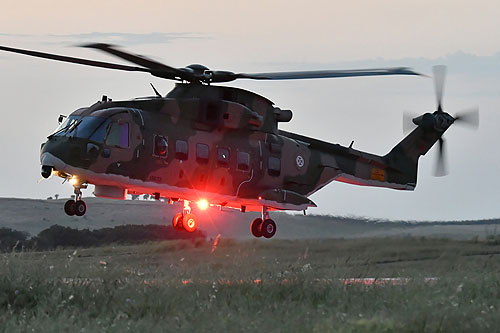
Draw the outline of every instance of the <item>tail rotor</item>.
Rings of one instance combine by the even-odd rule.
[[[406,134],[420,127],[425,131],[431,131],[439,134],[438,145],[438,155],[434,172],[434,176],[439,177],[447,175],[446,141],[442,136],[447,129],[454,123],[460,124],[473,129],[477,129],[479,125],[479,113],[478,108],[467,109],[457,113],[453,117],[444,111],[442,103],[446,78],[447,69],[445,65],[433,66],[433,76],[436,100],[437,108],[433,113],[427,113],[418,117],[414,117],[406,112],[403,115],[403,130]]]

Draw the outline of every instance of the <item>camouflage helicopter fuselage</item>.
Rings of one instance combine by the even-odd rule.
[[[157,197],[195,201],[205,199],[211,204],[258,212],[264,207],[270,210],[303,210],[316,205],[307,197],[333,180],[360,185],[384,187],[402,190],[413,190],[416,185],[418,157],[426,153],[452,123],[447,114],[427,114],[427,122],[423,122],[387,155],[379,156],[334,144],[279,130],[278,123],[292,120],[292,111],[278,109],[267,99],[254,93],[237,88],[189,83],[177,85],[166,97],[155,97],[125,101],[104,100],[93,105],[73,112],[59,131],[50,136],[41,148],[41,165],[50,167],[61,177],[76,176],[80,183],[95,184],[95,196],[124,199],[127,193],[134,194],[150,193]]]
[[[87,209],[81,190],[94,183],[96,196],[125,200],[127,194],[152,194],[157,199],[168,198],[169,202],[183,201],[184,209],[172,218],[172,227],[193,233],[197,227],[196,215],[191,213],[191,203],[198,201],[200,208],[211,205],[262,212],[261,218],[253,219],[250,229],[254,237],[272,238],[276,232],[276,224],[270,217],[269,210],[304,210],[315,205],[308,197],[333,180],[359,185],[382,187],[403,190],[412,190],[416,187],[418,159],[439,140],[438,170],[444,171],[443,134],[456,120],[475,126],[479,123],[477,110],[453,116],[443,111],[441,104],[446,68],[438,65],[433,68],[437,105],[436,111],[411,119],[416,128],[383,157],[334,144],[277,129],[278,123],[290,121],[293,112],[275,107],[271,101],[254,93],[236,88],[212,85],[241,79],[256,80],[292,80],[401,75],[417,76],[422,75],[406,67],[336,70],[315,70],[257,73],[247,73],[213,70],[197,63],[183,67],[173,67],[143,56],[125,51],[119,47],[103,43],[92,43],[81,46],[98,50],[133,64],[133,66],[2,46],[0,50],[50,60],[122,71],[148,73],[156,77],[181,82],[164,98],[153,88],[158,96],[127,101],[112,101],[105,98],[89,107],[76,110],[56,132],[49,136],[41,149],[42,177],[47,178],[53,173],[70,181],[74,188],[75,197],[64,204],[64,211],[69,215],[83,216]]]

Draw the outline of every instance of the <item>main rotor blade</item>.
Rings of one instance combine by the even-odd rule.
[[[437,177],[441,177],[447,175],[446,161],[445,152],[445,140],[441,137],[439,140],[439,146],[438,155],[435,172],[434,175]]]
[[[413,71],[410,68],[402,67],[396,68],[385,68],[365,69],[343,70],[329,70],[307,71],[278,72],[268,73],[241,73],[235,74],[235,79],[246,78],[246,79],[265,80],[282,80],[305,79],[332,78],[346,77],[369,76],[392,75],[422,75]]]
[[[438,66],[433,66],[433,74],[437,104],[437,109],[438,111],[442,111],[442,100],[446,75],[446,66],[442,65],[436,65]]]
[[[127,71],[135,71],[146,72],[150,73],[150,70],[146,68],[135,67],[105,62],[91,60],[79,58],[65,56],[34,51],[29,50],[12,48],[3,46],[0,46],[0,50],[27,55],[30,56],[42,58],[64,62],[73,63],[95,67],[99,67],[103,68],[120,70]]]
[[[176,79],[178,78],[191,81],[194,77],[189,73],[167,65],[158,62],[140,55],[132,54],[118,49],[111,45],[103,43],[93,43],[91,44],[87,44],[81,45],[81,47],[97,49],[102,51],[113,55],[133,63],[144,67],[150,69],[153,75],[169,79]]]
[[[122,51],[108,44],[100,43],[81,45],[84,47],[97,49],[144,67],[136,67],[79,58],[65,56],[35,51],[0,46],[0,50],[59,61],[79,64],[96,67],[129,71],[134,71],[147,72],[155,76],[162,78],[195,82],[195,81],[208,83],[215,82],[229,82],[238,79],[273,80],[312,79],[323,78],[329,78],[371,76],[394,75],[421,75],[406,67],[388,68],[342,70],[297,71],[287,72],[261,73],[235,73],[227,71],[214,71],[206,70],[202,72],[197,72],[191,68],[174,68],[145,57]]]
[[[455,121],[460,123],[460,124],[469,126],[475,129],[479,128],[479,113],[478,108],[472,108],[474,109],[470,109],[462,111],[457,113],[455,117]]]

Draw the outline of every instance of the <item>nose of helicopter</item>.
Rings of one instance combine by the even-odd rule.
[[[87,168],[91,162],[93,156],[95,156],[98,148],[96,145],[89,143],[85,140],[79,140],[62,137],[52,137],[42,144],[40,153],[41,171],[42,177],[47,178],[51,175],[52,171],[68,172],[67,171],[68,166],[84,168]],[[92,145],[92,150],[89,151],[89,145]]]

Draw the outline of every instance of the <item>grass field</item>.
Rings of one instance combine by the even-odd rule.
[[[276,240],[236,241],[222,238],[215,247],[213,241],[178,241],[151,243],[144,245],[61,250],[50,252],[25,252],[1,255],[0,286],[0,324],[3,331],[144,331],[219,332],[230,331],[292,332],[435,331],[492,331],[500,327],[500,246],[494,241],[465,241],[418,238],[373,238],[375,239],[300,241]],[[346,285],[342,278],[402,277],[411,279],[400,285]],[[437,277],[427,282],[426,277]]]

